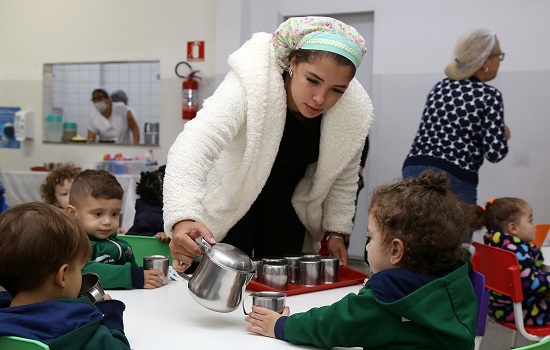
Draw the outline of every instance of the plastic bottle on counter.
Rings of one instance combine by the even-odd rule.
[[[144,159],[145,157],[145,162],[147,166],[155,164],[154,156],[153,155],[153,150],[151,149],[145,153]]]
[[[46,133],[45,137],[46,141],[51,142],[61,142],[63,134],[62,116],[58,115],[48,115],[46,118]]]

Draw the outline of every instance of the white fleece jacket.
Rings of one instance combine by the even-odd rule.
[[[287,113],[286,95],[281,69],[277,64],[269,33],[257,33],[229,57],[228,62],[231,70],[211,97],[207,99],[195,118],[188,122],[169,150],[164,185],[164,217],[165,231],[170,237],[175,223],[187,219],[203,223],[209,228],[219,243],[233,225],[245,215],[261,191],[269,176],[281,141]],[[353,79],[337,104],[324,114],[321,126],[320,151],[318,161],[309,166],[304,177],[297,186],[292,201],[300,219],[307,229],[304,251],[315,251],[325,231],[350,234],[352,230],[360,157],[368,130],[372,122],[372,103],[367,93],[357,80]]]

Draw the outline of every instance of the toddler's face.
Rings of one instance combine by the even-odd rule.
[[[371,272],[376,273],[396,266],[391,264],[389,248],[382,243],[383,238],[379,228],[378,223],[375,219],[373,214],[369,212],[368,219],[368,236],[371,238],[366,246],[366,250],[368,254],[368,262]]]
[[[54,195],[58,206],[65,210],[69,203],[69,199],[70,189],[72,185],[74,179],[67,179],[62,182],[62,183],[55,186]]]
[[[517,237],[524,241],[529,242],[535,239],[536,235],[536,227],[533,221],[533,212],[531,206],[527,205],[523,208],[521,216],[515,221],[517,232]]]
[[[122,204],[122,200],[118,199],[114,199],[94,198],[88,195],[88,198],[74,207],[74,215],[89,235],[99,239],[106,239],[114,233],[116,232],[120,225],[120,216]]]

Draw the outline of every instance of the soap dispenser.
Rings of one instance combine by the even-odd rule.
[[[27,139],[34,139],[34,115],[32,110],[21,110],[14,113],[14,127],[15,137],[17,141],[24,141]]]

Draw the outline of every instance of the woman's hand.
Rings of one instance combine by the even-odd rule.
[[[251,323],[245,327],[251,331],[262,335],[274,338],[275,336],[274,331],[275,325],[278,319],[283,316],[290,316],[290,310],[288,306],[284,307],[282,314],[271,310],[253,305],[252,307],[252,311],[249,315],[244,318],[246,322]]]
[[[349,237],[333,232],[330,232],[328,238],[327,244],[327,248],[329,252],[329,255],[339,258],[341,265],[347,266],[349,255],[346,248],[345,243],[345,239]]]
[[[183,272],[190,266],[194,258],[202,254],[197,244],[194,240],[197,238],[202,236],[208,243],[215,244],[216,242],[211,232],[204,224],[188,220],[178,222],[175,226],[169,246],[173,259],[173,267],[175,271]]]
[[[505,132],[505,136],[506,140],[509,140],[511,137],[511,132],[508,126],[507,125],[506,123],[504,126]]]

